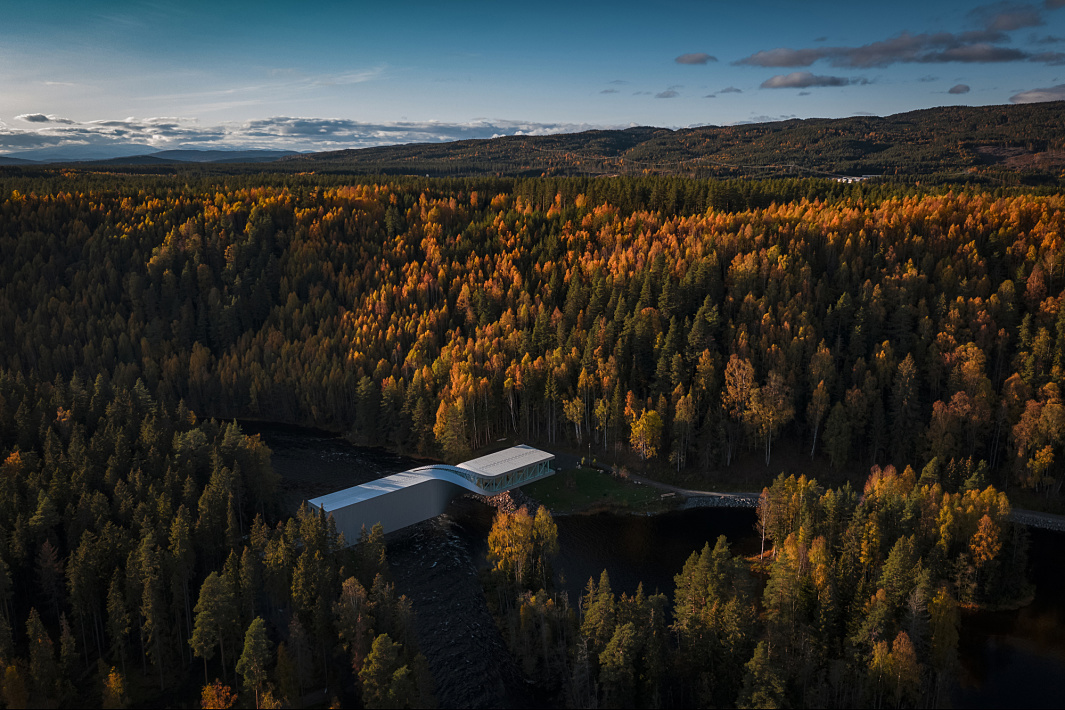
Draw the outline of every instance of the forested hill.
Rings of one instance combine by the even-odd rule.
[[[277,163],[309,170],[341,170],[395,174],[540,176],[553,175],[669,174],[700,177],[806,175],[846,175],[937,176],[950,179],[1002,178],[1004,174],[1020,174],[1043,180],[1060,180],[1065,174],[1065,101],[1039,104],[974,107],[942,107],[882,117],[861,116],[839,119],[808,119],[730,126],[708,126],[679,130],[645,127],[543,136],[515,136],[444,143],[391,146],[293,156]]]

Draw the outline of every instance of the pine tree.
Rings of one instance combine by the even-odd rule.
[[[609,574],[604,569],[597,586],[589,580],[589,592],[594,592],[594,596],[586,603],[581,628],[581,633],[589,642],[589,650],[597,659],[614,635],[616,624],[616,605],[615,598],[610,586]]]
[[[204,659],[205,678],[207,674],[207,661],[213,658],[216,646],[221,651],[223,674],[225,670],[225,644],[228,628],[237,613],[237,607],[230,587],[217,572],[211,572],[203,583],[194,612],[195,618],[192,638],[189,642],[197,656]]]
[[[746,664],[746,674],[737,704],[741,708],[780,708],[785,706],[785,684],[775,660],[771,657],[770,647],[765,640],[757,645],[753,658]]]
[[[140,610],[143,631],[146,636],[146,650],[159,675],[160,691],[164,688],[164,659],[169,627],[164,610],[165,604],[163,597],[163,583],[161,575],[161,562],[159,552],[152,535],[148,535],[143,540],[138,553],[140,570],[142,592]]]
[[[131,622],[118,571],[116,571],[109,587],[107,599],[107,629],[111,644],[112,655],[119,657],[125,676],[126,651]]]
[[[23,708],[28,707],[30,696],[20,664],[12,663],[5,666],[2,682],[2,695],[7,708]]]
[[[632,622],[618,626],[599,657],[600,675],[603,703],[605,707],[625,707],[630,706],[635,683],[635,655],[637,651],[636,631]]]
[[[186,628],[185,635],[192,636],[192,606],[189,585],[195,565],[195,553],[192,542],[190,517],[187,508],[180,504],[171,524],[168,550],[170,559],[171,583],[172,593],[175,599],[181,599],[184,610],[183,616]]]
[[[931,650],[932,666],[936,673],[935,695],[937,700],[942,691],[949,687],[949,682],[958,665],[959,617],[958,605],[944,586],[939,589],[929,606],[930,624],[932,637]]]
[[[58,686],[60,691],[58,696],[65,697],[76,691],[71,681],[78,676],[78,656],[74,636],[68,624],[65,613],[60,616],[60,644]]]
[[[267,636],[265,624],[261,617],[256,617],[249,626],[245,635],[243,651],[237,663],[237,671],[243,678],[245,689],[254,693],[256,701],[256,708],[260,707],[260,696],[267,676],[266,669],[270,661],[271,651],[271,644]]]
[[[240,568],[240,597],[241,617],[249,622],[257,614],[257,601],[262,588],[262,579],[261,562],[258,555],[250,548],[245,546],[241,555]]]
[[[289,706],[295,706],[300,697],[300,691],[297,667],[289,654],[287,645],[282,641],[278,646],[275,673],[279,693]]]
[[[363,667],[358,674],[362,687],[363,700],[367,708],[405,707],[403,700],[409,702],[409,698],[398,696],[410,693],[412,685],[416,692],[416,688],[407,666],[401,664],[402,647],[392,641],[388,634],[381,634],[375,638],[370,652]]]
[[[40,699],[53,697],[57,676],[56,661],[53,643],[35,608],[31,608],[26,625],[26,633],[29,643],[30,674],[32,681],[32,692],[34,696]]]
[[[908,355],[899,365],[892,388],[892,407],[891,411],[892,431],[892,453],[894,461],[900,466],[905,463],[909,463],[915,447],[916,438],[921,426],[920,405],[918,398],[918,377],[916,365],[912,355]]]

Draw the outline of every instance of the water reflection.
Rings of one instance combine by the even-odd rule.
[[[734,553],[746,555],[758,553],[758,541],[753,531],[755,517],[753,511],[745,509],[717,509],[701,508],[648,517],[644,516],[602,514],[562,517],[557,520],[561,553],[557,568],[564,578],[571,601],[574,605],[592,576],[598,581],[600,573],[606,568],[615,592],[633,594],[641,580],[648,595],[659,591],[672,595],[674,578],[681,570],[688,557],[708,543],[713,547],[719,535],[726,535]]]
[[[967,614],[963,620],[960,637],[962,671],[959,687],[954,697],[955,706],[977,708],[1012,707],[1059,708],[1065,706],[1065,688],[1056,680],[1065,678],[1065,534],[1033,529],[1029,556],[1031,580],[1036,584],[1036,594],[1032,604],[1020,610]]]

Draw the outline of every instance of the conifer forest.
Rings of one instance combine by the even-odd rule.
[[[752,523],[759,549],[747,556],[722,536],[691,552],[669,588],[619,590],[604,570],[575,599],[564,592],[554,564],[564,550],[552,511],[535,503],[495,512],[477,582],[513,663],[541,705],[553,707],[946,707],[959,679],[959,628],[967,612],[1022,606],[1032,598],[1028,531],[1011,517],[1015,507],[1060,515],[1065,507],[1065,198],[1059,188],[804,179],[749,181],[656,177],[424,178],[312,174],[142,174],[12,169],[0,175],[0,703],[19,707],[427,707],[442,704],[418,636],[419,617],[389,567],[389,541],[378,526],[346,540],[332,519],[309,506],[285,506],[268,445],[241,422],[270,422],[335,432],[352,443],[453,464],[489,451],[503,438],[611,463],[655,480],[697,490],[723,485],[760,494]],[[783,475],[785,457],[803,460],[804,473]]]

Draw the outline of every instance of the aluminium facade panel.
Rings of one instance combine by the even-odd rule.
[[[368,529],[380,522],[386,533],[435,517],[445,512],[450,500],[466,491],[484,495],[493,495],[551,475],[553,471],[550,465],[553,455],[525,445],[520,445],[454,466],[440,464],[421,467],[312,499],[307,502],[332,516],[339,532],[343,533],[348,543],[355,544],[364,525]]]

